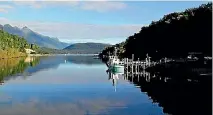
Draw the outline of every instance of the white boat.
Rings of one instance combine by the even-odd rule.
[[[109,56],[109,63],[108,61],[109,68],[112,72],[113,71],[120,73],[121,71],[121,73],[124,72],[124,62],[121,60],[116,56]]]
[[[116,53],[117,55],[117,48],[115,47],[114,55],[110,56],[109,55],[108,67],[109,65],[109,70],[115,72],[123,72],[124,70],[124,61],[120,60],[117,56]]]
[[[124,65],[124,61],[120,60],[117,56],[109,56],[109,65],[122,65],[123,66]]]

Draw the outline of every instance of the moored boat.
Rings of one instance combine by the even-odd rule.
[[[114,72],[123,72],[124,70],[124,62],[120,60],[117,56],[110,56],[109,59],[108,66],[109,64],[109,69]]]

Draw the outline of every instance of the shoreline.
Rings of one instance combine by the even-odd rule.
[[[70,56],[68,55],[73,56],[99,56],[96,54],[27,54],[23,56],[7,57],[0,57],[0,61],[2,59],[9,59],[16,58],[29,57],[33,57],[46,56],[54,56],[61,55]]]
[[[29,54],[26,56],[54,56],[61,55],[70,56],[68,55],[73,56],[99,56],[96,54]]]
[[[10,57],[0,57],[0,60],[8,59],[21,58],[33,57],[34,55],[34,57],[41,56],[53,56],[53,54],[28,54],[24,56],[20,56]]]
[[[21,58],[27,57],[27,54],[26,56],[22,56],[12,57],[0,57],[0,60],[8,59]]]
[[[53,56],[55,54],[29,54],[26,56]]]

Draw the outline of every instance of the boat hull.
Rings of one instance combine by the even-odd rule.
[[[124,71],[124,66],[118,65],[113,65],[108,68],[113,72],[119,73],[123,73]]]

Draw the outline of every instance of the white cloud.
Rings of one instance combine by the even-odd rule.
[[[0,21],[3,22],[7,22],[9,20],[7,18],[1,17],[0,16]]]
[[[5,9],[1,8],[0,8],[0,12],[5,13],[9,12]]]
[[[4,13],[8,13],[9,10],[13,8],[12,6],[8,5],[0,5],[0,12]]]
[[[101,1],[97,1],[93,2],[95,1],[91,1],[89,2],[83,2],[81,6],[79,6],[83,9],[88,10],[94,10],[99,12],[103,12],[113,10],[118,10],[126,8],[127,5],[121,2],[113,2]]]
[[[112,11],[116,10],[120,10],[126,8],[127,6],[126,4],[121,2],[107,1],[15,1],[13,2],[17,5],[21,5],[28,6],[34,8],[52,7],[64,6],[72,8],[78,8],[84,10],[90,10],[100,12]]]
[[[51,7],[64,6],[68,6],[66,5],[70,6],[74,6],[78,4],[78,2],[76,1],[63,1],[65,2],[57,1],[14,1],[13,3],[16,5],[28,6],[32,8],[38,8],[49,7],[47,6]]]
[[[13,99],[13,98],[2,104],[0,110],[2,115],[44,115],[42,114],[49,115],[84,115],[88,113],[95,115],[100,114],[105,114],[105,112],[110,110],[110,107],[120,108],[124,108],[128,104],[128,100],[124,100],[123,98],[114,100],[115,99],[108,99],[107,97],[95,98],[94,99],[89,97],[90,98],[84,97],[85,98],[80,97],[76,98],[76,96],[70,96],[56,95],[57,100],[47,99],[41,96],[43,96],[44,95],[35,96],[29,95],[23,96],[26,98],[19,98],[16,100],[17,97],[20,96],[19,93],[16,93],[17,96],[13,97],[16,99]],[[61,96],[66,99],[68,100],[64,101],[61,97]],[[11,105],[10,102],[14,102]],[[49,89],[47,92],[49,93]]]
[[[8,5],[0,5],[0,8],[10,9],[13,8],[12,6]]]
[[[107,42],[107,40],[109,41],[113,41],[113,39],[117,38],[124,38],[124,39],[133,34],[139,32],[140,28],[141,30],[142,25],[110,25],[90,24],[70,23],[55,22],[51,22],[23,21],[14,21],[3,18],[0,18],[0,24],[12,24],[10,25],[21,27],[26,26],[35,31],[44,35],[46,35],[52,37],[57,37],[60,39],[62,39],[72,41],[83,41],[87,42],[92,40],[97,41],[103,41]],[[119,41],[120,40],[116,39],[115,41]]]

